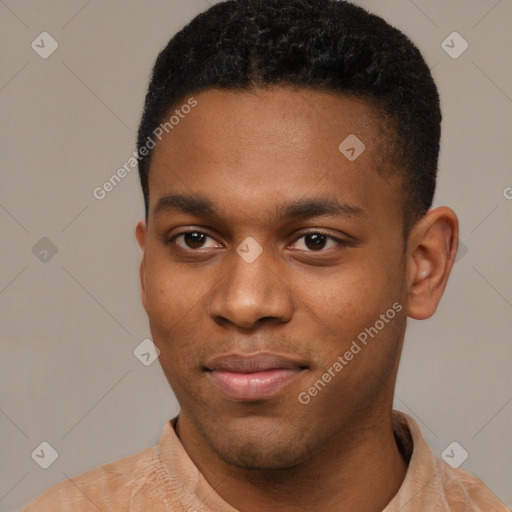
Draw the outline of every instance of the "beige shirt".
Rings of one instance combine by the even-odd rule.
[[[59,484],[44,493],[19,512],[103,512],[112,511],[153,512],[237,512],[214,491],[186,453],[174,430],[175,419],[167,422],[158,444],[129,457],[112,462],[74,477]],[[393,429],[398,443],[406,458],[410,458],[406,476],[398,493],[382,512],[511,512],[480,480],[465,471],[454,469],[433,454],[423,437],[417,424],[412,418],[400,412],[393,411]]]

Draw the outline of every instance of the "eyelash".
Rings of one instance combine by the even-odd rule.
[[[294,240],[294,243],[303,238],[307,236],[316,234],[324,236],[342,246],[349,246],[349,241],[336,237],[329,233],[319,230],[304,233],[300,236]],[[176,239],[180,236],[185,235],[189,233],[198,233],[203,234],[212,239],[215,239],[209,235],[205,232],[198,229],[192,229],[188,230],[182,231],[176,234],[171,237],[164,237],[163,241],[165,245],[170,246],[174,244]],[[198,252],[202,249],[183,249],[181,246],[180,249],[184,251],[194,252]],[[312,250],[306,251],[312,253],[316,253],[327,252],[327,250],[321,249],[317,251]]]

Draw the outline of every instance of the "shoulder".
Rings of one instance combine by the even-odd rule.
[[[403,483],[398,493],[385,512],[395,512],[414,505],[416,510],[434,510],[441,512],[511,512],[491,491],[482,481],[472,474],[457,467],[453,467],[433,453],[431,449],[423,437],[417,423],[409,416],[399,411],[393,411],[393,429],[397,443],[405,459],[408,459],[408,470]]]
[[[505,512],[510,512],[510,509],[494,495],[490,489],[479,479],[473,475],[461,469],[454,469],[442,460],[437,459],[438,469],[442,479],[446,500],[451,510],[455,511],[459,510]]]
[[[112,462],[69,478],[49,489],[27,505],[19,512],[98,512],[98,510],[112,510],[112,507],[128,510],[132,499],[134,488],[143,482],[147,484],[149,479],[160,479],[164,476],[160,471],[155,447],[151,447],[133,455]]]

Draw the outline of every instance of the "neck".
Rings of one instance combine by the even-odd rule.
[[[259,512],[264,509],[276,512],[302,512],[316,510],[327,512],[341,511],[360,512],[381,512],[398,491],[406,474],[407,466],[396,444],[392,430],[391,411],[385,418],[374,418],[343,431],[309,459],[294,467],[267,471],[242,469],[226,464],[204,446],[199,447],[188,434],[187,421],[179,421],[177,431],[187,452],[206,479],[222,499],[238,510],[245,512]]]

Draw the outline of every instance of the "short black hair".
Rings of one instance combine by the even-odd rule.
[[[149,205],[149,191],[148,180],[152,151],[139,152],[154,138],[154,131],[164,122],[179,102],[206,89],[241,90],[275,85],[308,88],[355,96],[366,100],[383,121],[392,150],[388,151],[389,167],[402,173],[404,225],[404,235],[408,234],[410,228],[431,206],[435,190],[441,130],[441,111],[438,91],[428,67],[420,52],[407,36],[377,16],[351,3],[341,0],[228,0],[217,4],[197,16],[171,39],[157,57],[149,85],[137,140],[140,179],[144,196],[147,220]]]

